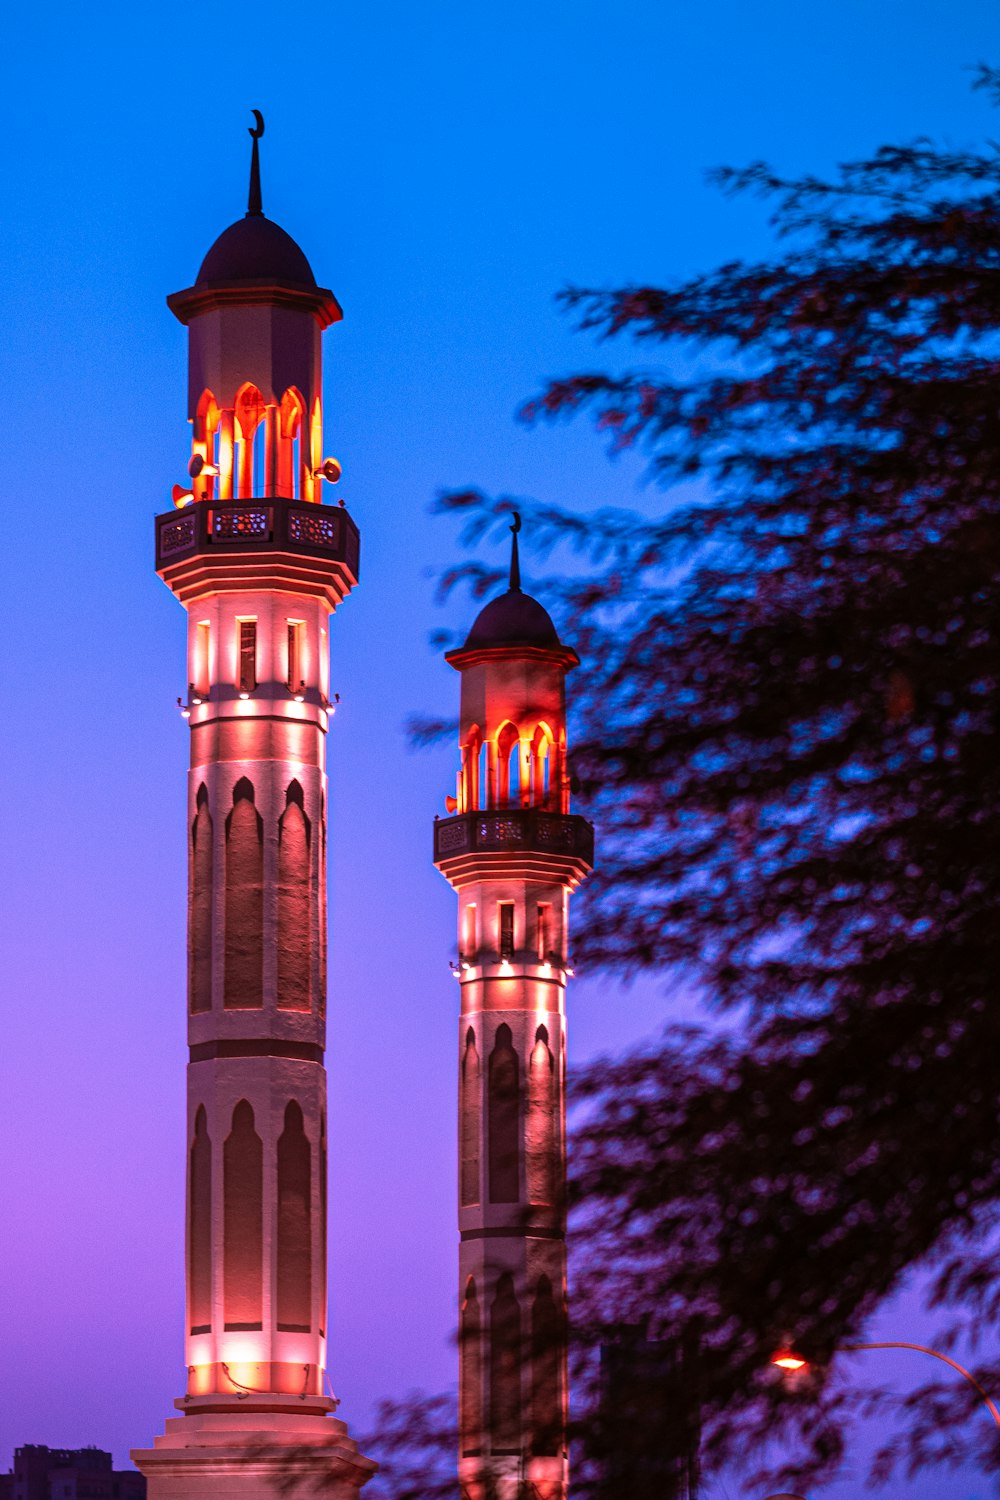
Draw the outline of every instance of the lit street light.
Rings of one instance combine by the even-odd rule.
[[[1000,1411],[983,1388],[971,1373],[951,1357],[930,1347],[908,1342],[893,1341],[841,1345],[835,1352],[854,1352],[885,1349],[908,1349],[928,1355],[946,1363],[974,1387],[998,1427],[1000,1427]],[[809,1362],[795,1351],[784,1349],[772,1355],[770,1363],[784,1370],[795,1371],[808,1367]],[[781,1500],[781,1497],[770,1497],[770,1500]]]

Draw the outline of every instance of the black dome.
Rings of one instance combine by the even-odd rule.
[[[553,622],[544,607],[533,598],[517,589],[511,589],[486,604],[474,622],[462,649],[515,645],[524,645],[545,648],[559,648],[561,644]]]
[[[235,282],[266,284],[282,283],[315,289],[316,282],[307,258],[295,241],[279,225],[260,214],[248,214],[228,227],[217,239],[206,254],[199,271],[195,287]]]

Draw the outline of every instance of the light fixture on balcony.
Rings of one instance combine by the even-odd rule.
[[[305,682],[301,680],[293,695],[295,702],[300,703],[305,701]]]
[[[239,690],[239,698],[244,701],[250,699],[250,690],[244,688]]]
[[[178,695],[176,702],[179,710],[182,716],[186,719],[190,717],[190,706],[188,703],[184,703]]]
[[[195,689],[194,683],[189,683],[188,701],[193,706],[201,706],[204,701],[203,695]]]

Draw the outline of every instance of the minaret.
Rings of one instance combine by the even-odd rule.
[[[339,465],[322,457],[321,333],[343,315],[332,293],[318,286],[302,249],[262,212],[258,149],[264,123],[256,111],[248,214],[225,230],[208,251],[194,285],[167,300],[189,333],[190,484],[174,486],[175,510],[156,518],[156,570],[188,612],[188,691],[180,709],[189,721],[191,749],[188,800],[188,1070],[186,1288],[187,1391],[154,1448],[133,1453],[153,1500],[208,1496],[275,1497],[294,1475],[296,1497],[352,1497],[377,1466],[359,1454],[325,1389],[327,1162],[325,1043],[327,795],[324,743],[330,716],[329,617],[358,580],[359,532],[344,507],[321,504],[322,481],[339,477]]]
[[[521,590],[515,515],[509,589],[482,609],[463,646],[446,657],[461,674],[461,754],[455,815],[435,821],[434,862],[459,894],[458,978],[461,998],[459,1035],[460,1421],[459,1474],[464,1500],[512,1500],[526,1492],[542,1500],[560,1500],[567,1488],[566,1418],[567,1414],[565,1195],[565,1010],[569,895],[593,868],[593,828],[571,812],[565,718],[565,673],[580,662],[572,648],[562,645],[546,609]]]

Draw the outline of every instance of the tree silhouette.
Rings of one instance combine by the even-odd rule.
[[[537,586],[584,660],[573,681],[574,770],[599,835],[599,868],[580,899],[575,956],[591,970],[681,972],[725,1012],[706,1033],[671,1029],[656,1046],[592,1068],[577,1088],[582,1112],[572,1155],[577,1333],[592,1350],[607,1322],[646,1326],[654,1338],[683,1342],[696,1326],[705,1451],[719,1463],[781,1429],[801,1442],[785,1481],[835,1472],[854,1395],[824,1369],[838,1344],[858,1338],[875,1309],[914,1272],[926,1274],[957,1335],[996,1329],[1000,1304],[992,1273],[1000,1170],[1000,1019],[997,1006],[1000,773],[996,733],[1000,548],[1000,157],[997,147],[950,151],[921,140],[841,165],[830,178],[781,179],[762,164],[717,174],[723,190],[759,192],[772,201],[777,250],[765,264],[732,264],[672,286],[566,291],[562,303],[583,330],[658,359],[658,365],[554,379],[523,410],[529,423],[587,415],[615,453],[642,451],[666,498],[654,517],[612,509],[583,514],[468,489],[441,497],[439,509],[464,518],[464,542],[478,542],[517,507],[537,548],[573,547],[579,560]],[[909,1403],[900,1452],[918,1462],[963,1460],[981,1437],[977,1424],[940,1432],[940,1402],[968,1414],[968,1399],[936,1384]],[[819,1361],[818,1372],[789,1393],[769,1378],[767,1354],[788,1337]],[[466,561],[442,579],[483,595],[500,576]],[[1000,1390],[1000,1361],[976,1372],[988,1389]],[[983,67],[976,83],[1000,97],[1000,75]],[[997,1468],[997,1445],[983,1442],[978,1459]]]

